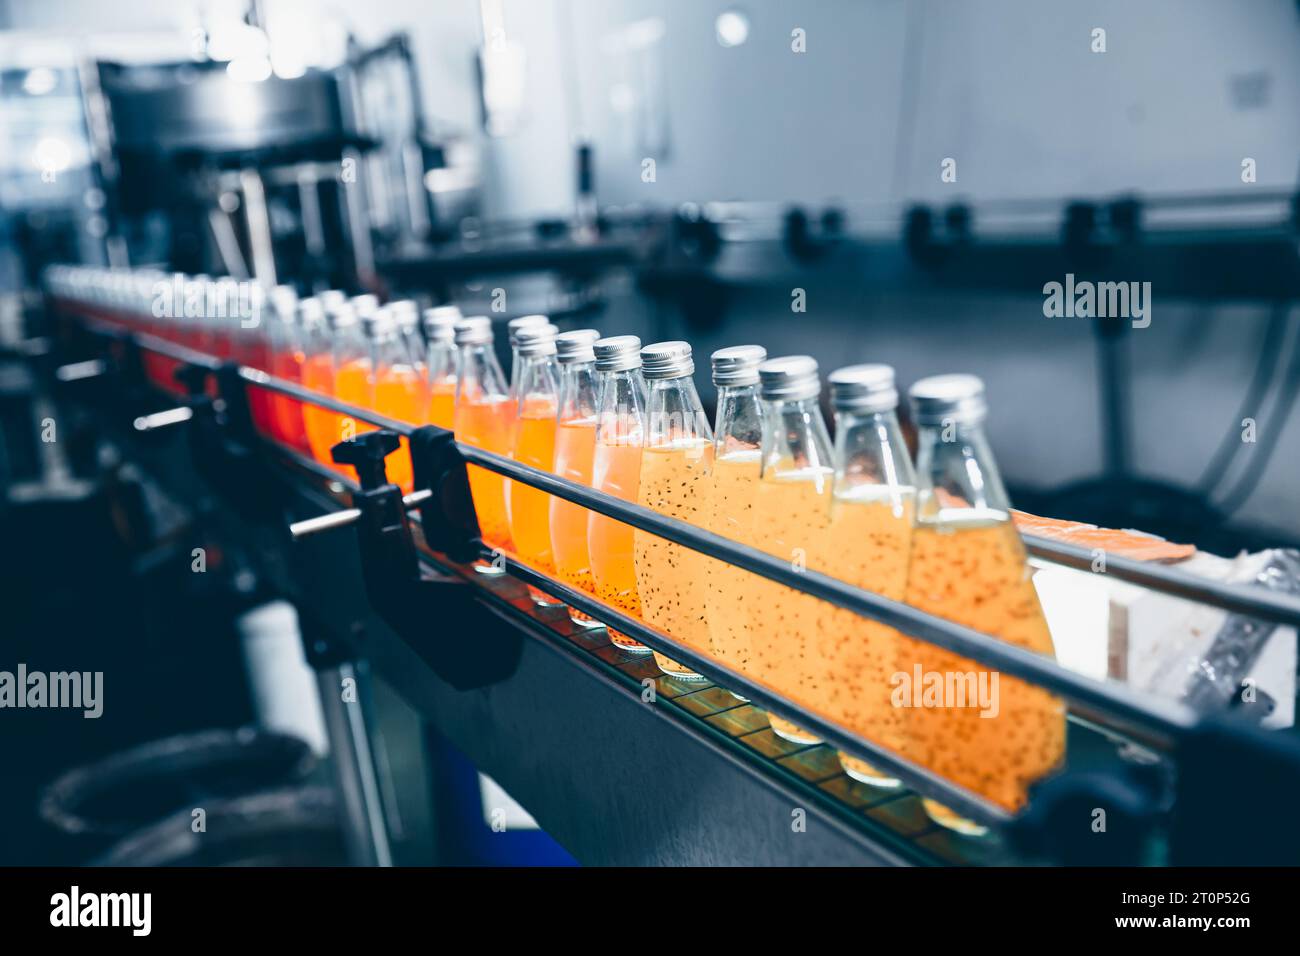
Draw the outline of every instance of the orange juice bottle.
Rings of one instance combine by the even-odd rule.
[[[555,338],[558,330],[551,324],[537,324],[518,331],[517,346],[520,357],[519,380],[515,387],[516,409],[512,456],[521,463],[550,473],[554,468],[558,388]],[[537,570],[551,576],[555,574],[549,520],[551,495],[519,481],[511,481],[508,489],[511,536],[520,557]],[[530,586],[528,590],[534,601],[541,606],[558,606],[562,603],[543,591]]]
[[[706,529],[742,544],[752,545],[753,513],[761,467],[761,406],[758,387],[758,367],[766,357],[766,350],[756,345],[743,345],[716,350],[711,357],[713,382],[718,391],[712,481],[706,516]],[[712,654],[731,668],[748,674],[751,668],[746,596],[754,576],[725,562],[705,558],[706,608]]]
[[[642,368],[648,391],[645,429],[637,503],[661,514],[701,526],[706,525],[714,439],[693,382],[694,365],[690,345],[682,341],[651,344],[641,350]],[[641,530],[634,531],[634,567],[644,620],[695,650],[706,651],[710,645],[706,605],[705,556],[686,547]],[[698,673],[655,651],[656,661],[665,673],[684,680],[703,680]]]
[[[1011,522],[1008,500],[981,425],[987,412],[981,379],[970,375],[943,375],[917,381],[908,393],[918,431],[916,514],[905,599],[914,607],[1050,657],[1054,654],[1053,642],[1036,596],[1020,536]],[[901,641],[903,658],[896,700],[904,709],[906,753],[915,761],[1015,812],[1026,802],[1028,786],[1060,765],[1065,754],[1065,709],[1062,701],[1047,691],[921,641],[907,638]],[[925,800],[926,810],[935,822],[960,832],[979,833],[982,828],[933,800]]]
[[[388,307],[392,314],[398,330],[398,336],[411,365],[418,375],[420,391],[427,391],[426,345],[421,335],[421,313],[417,303],[409,298],[390,302]],[[429,397],[426,393],[423,397],[423,405],[427,406]]]
[[[583,329],[563,333],[556,338],[559,388],[554,470],[557,475],[579,484],[590,486],[592,482],[597,418],[597,382],[593,345],[600,337],[596,330]],[[551,495],[549,513],[552,552],[557,577],[567,585],[594,595],[596,591],[592,575],[587,535],[589,511],[584,507]],[[579,626],[593,628],[602,626],[600,622],[573,608],[569,608],[570,618]]]
[[[511,350],[510,374],[508,380],[509,414],[510,420],[509,447],[513,448],[514,438],[515,417],[517,413],[517,388],[519,384],[521,362],[519,336],[523,330],[533,326],[550,326],[548,316],[537,314],[515,317],[507,322],[507,340]],[[506,517],[509,522],[511,512],[512,495],[510,491],[512,483],[507,477],[504,481]]]
[[[301,386],[305,356],[300,329],[299,316],[305,301],[311,301],[311,308],[319,309],[317,300],[298,300],[295,296],[291,304],[287,295],[278,299],[268,330],[271,352],[271,375]],[[272,413],[275,424],[275,437],[290,447],[309,455],[311,450],[305,434],[302,407],[297,400],[287,395],[273,394],[271,401]]]
[[[617,336],[598,340],[592,347],[601,379],[591,483],[596,489],[631,502],[637,501],[645,414],[645,387],[640,368],[640,340],[635,336]],[[588,516],[588,547],[596,596],[632,618],[642,616],[634,565],[634,529],[626,524],[593,511]],[[611,628],[609,632],[612,642],[634,653],[649,653],[648,647]]]
[[[344,303],[334,303],[333,312],[327,312],[324,307],[326,299],[322,295],[319,309],[307,304],[312,300],[304,300],[299,316],[303,337],[304,358],[301,383],[309,389],[323,395],[333,397],[335,393],[334,377],[332,315],[339,310],[350,308]],[[340,416],[335,412],[306,402],[303,406],[304,426],[313,457],[320,463],[343,471],[345,466],[336,466],[332,459],[331,448],[340,438],[342,431]]]
[[[428,391],[430,396],[427,417],[429,423],[450,430],[454,427],[457,349],[454,343],[454,325],[462,318],[460,310],[455,306],[440,306],[426,309],[423,315],[426,344],[425,365]]]
[[[373,410],[385,416],[413,426],[421,425],[428,403],[423,376],[410,355],[395,318],[396,312],[388,305],[377,312],[368,324],[373,390]],[[413,472],[408,439],[402,438],[397,452],[389,456],[386,462],[388,479],[408,494],[413,488]]]
[[[806,355],[766,360],[759,368],[763,426],[761,472],[754,500],[753,545],[799,568],[813,567],[821,536],[828,523],[833,474],[831,441],[818,404],[820,389],[817,362]],[[751,659],[756,677],[798,703],[812,707],[824,689],[824,669],[814,650],[822,603],[814,597],[754,575],[750,597]],[[804,744],[816,743],[820,738],[782,718],[771,714],[772,729],[785,739]]]
[[[374,397],[370,345],[367,332],[374,316],[368,312],[364,326],[353,306],[335,311],[332,321],[333,330],[332,349],[334,398],[358,409],[373,409]],[[373,430],[374,426],[352,415],[338,414],[335,419],[340,432],[332,438],[332,443],[349,440],[362,432]]]
[[[829,375],[836,419],[835,476],[829,521],[816,562],[821,570],[852,585],[900,602],[904,597],[915,507],[915,477],[896,415],[898,399],[893,368],[876,364],[849,366]],[[903,752],[903,713],[891,703],[892,682],[901,667],[900,635],[893,628],[823,602],[815,652],[828,671],[822,695],[812,704],[819,712],[842,727],[898,753]],[[865,783],[886,788],[898,787],[899,781],[858,758],[840,752],[840,761],[849,775]]]
[[[490,319],[481,316],[463,319],[455,328],[455,342],[459,350],[454,432],[458,440],[493,453],[508,456],[510,452],[512,410],[504,377],[493,351],[493,332]],[[506,510],[504,476],[475,465],[468,465],[468,475],[471,493],[483,541],[494,549],[514,551]],[[502,573],[504,569],[494,564],[477,563],[474,567],[482,573]]]

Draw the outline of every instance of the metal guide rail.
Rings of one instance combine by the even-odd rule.
[[[883,822],[921,858],[952,862],[987,862],[1006,858],[999,840],[968,840],[934,828],[923,815],[916,795],[930,797],[1032,849],[1036,841],[1017,838],[1017,828],[1031,827],[1049,781],[1036,791],[1026,812],[1014,821],[1002,807],[802,707],[796,702],[657,630],[482,544],[465,482],[465,465],[477,465],[805,593],[1051,691],[1070,702],[1069,765],[1114,764],[1113,739],[1130,741],[1174,759],[1198,755],[1205,719],[1185,705],[1075,674],[1052,660],[816,572],[795,570],[788,562],[622,500],[459,442],[442,429],[391,420],[247,367],[236,366],[141,332],[128,336],[136,346],[165,356],[192,370],[188,380],[192,395],[204,391],[198,381],[216,377],[222,401],[238,403],[251,385],[351,417],[380,429],[357,436],[356,450],[336,448],[337,460],[354,466],[362,479],[359,488],[328,468],[267,440],[295,468],[338,483],[352,493],[353,508],[297,523],[296,537],[355,523],[362,528],[363,551],[369,525],[376,546],[362,556],[372,603],[402,598],[378,582],[377,563],[390,577],[401,576],[406,547],[488,592],[608,670],[630,688],[652,680],[659,700],[770,765],[769,769],[838,803],[853,818]],[[1203,580],[1173,569],[1107,556],[1107,573],[1135,584],[1271,622],[1300,625],[1300,601],[1288,595]],[[705,682],[685,682],[661,674],[649,655],[636,656],[610,643],[605,630],[584,631],[560,615],[533,607],[518,581],[540,589],[696,671]],[[909,790],[884,791],[858,783],[841,773],[834,748],[893,773]],[[397,435],[408,440],[418,490],[405,497],[385,479],[383,457],[398,448]],[[1093,554],[1058,542],[1024,536],[1029,553],[1069,566],[1089,568]],[[1172,797],[1167,785],[1134,791],[1133,816],[1164,817]],[[772,733],[765,712],[775,713],[815,733],[826,743],[800,747]],[[496,560],[510,573],[507,580],[489,580],[469,569],[473,559]],[[1244,742],[1262,732],[1233,727]]]

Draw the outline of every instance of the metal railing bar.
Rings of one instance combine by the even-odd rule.
[[[1194,711],[1180,704],[1143,695],[1121,685],[1100,682],[1065,669],[1053,660],[990,636],[810,570],[798,571],[790,563],[694,526],[476,448],[460,444],[466,460],[674,542],[890,626],[902,632],[1057,693],[1081,707],[1119,721],[1123,731],[1144,743],[1166,749],[1195,722]]]
[[[1243,584],[1232,584],[1196,577],[1161,564],[1136,560],[1106,552],[1105,557],[1105,570],[1096,572],[1163,593],[1273,622],[1300,626],[1300,598]],[[1062,542],[1029,534],[1021,534],[1031,555],[1071,568],[1090,571],[1097,556],[1095,552]]]

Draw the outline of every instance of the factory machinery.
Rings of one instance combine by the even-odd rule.
[[[388,835],[365,708],[339,701],[339,679],[373,672],[530,811],[541,826],[584,864],[804,864],[989,865],[1032,862],[1148,864],[1294,863],[1300,859],[1300,834],[1288,811],[1300,784],[1300,748],[1291,732],[1268,732],[1243,715],[1203,709],[1076,673],[1049,659],[781,560],[655,512],[456,441],[448,430],[387,419],[225,358],[155,336],[126,322],[119,303],[46,282],[51,337],[40,361],[54,399],[93,417],[94,427],[180,500],[216,496],[215,536],[253,556],[259,576],[298,607],[307,659],[318,673],[351,854],[356,863],[389,862]],[[483,545],[464,470],[472,463],[816,597],[1052,691],[1069,704],[1068,767],[1036,788],[1018,815],[820,717],[790,699],[591,597]],[[1111,556],[1105,573],[1125,582],[1241,615],[1263,627],[1300,625],[1300,600],[1290,593],[1202,579],[1174,568]],[[377,427],[335,447],[334,459],[355,469],[357,482],[264,436],[255,428],[250,396],[269,393],[346,415]],[[705,681],[680,682],[610,641],[606,629],[576,627],[563,607],[539,607],[525,587],[540,590],[694,669]],[[1031,556],[1066,567],[1089,569],[1094,553],[1059,541],[1025,535]],[[920,798],[935,799],[989,829],[982,837],[961,836],[929,822]],[[894,791],[871,788],[843,774],[836,749],[890,772],[904,784]],[[809,729],[825,743],[799,746],[773,733],[769,712]],[[409,451],[415,483],[409,494],[387,481],[386,459]],[[506,575],[475,574],[474,561],[503,562]],[[175,381],[159,389],[159,363]],[[1104,838],[1092,823],[1105,810]]]

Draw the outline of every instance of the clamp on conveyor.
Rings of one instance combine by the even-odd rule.
[[[334,461],[355,468],[361,488],[352,495],[353,508],[292,524],[290,531],[296,541],[332,529],[356,525],[365,592],[374,610],[441,678],[458,690],[480,688],[512,676],[522,651],[523,634],[497,617],[475,596],[477,590],[457,577],[425,575],[419,559],[408,512],[420,506],[429,518],[423,529],[432,546],[477,553],[478,527],[469,497],[465,466],[449,433],[428,425],[410,435],[417,482],[429,485],[406,496],[387,479],[385,457],[401,448],[398,433],[384,428],[366,432],[332,447]],[[441,503],[461,495],[465,499],[448,512]],[[469,516],[456,526],[448,514]]]

